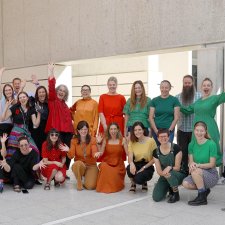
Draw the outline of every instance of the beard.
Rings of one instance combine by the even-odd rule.
[[[191,87],[187,86],[189,87],[185,87],[183,86],[181,97],[182,103],[184,105],[191,105],[189,104],[193,103],[195,91],[195,89],[193,85]]]

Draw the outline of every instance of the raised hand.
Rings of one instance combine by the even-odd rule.
[[[64,144],[60,144],[59,147],[60,150],[63,151],[68,152],[69,150],[69,148],[66,144],[62,145]]]
[[[5,143],[8,138],[8,135],[5,133],[2,134],[4,135],[0,137],[1,143]]]
[[[0,77],[2,75],[5,70],[5,67],[1,67],[3,68],[0,68]]]
[[[53,62],[49,62],[48,67],[48,73],[49,79],[53,79],[54,77],[54,70],[55,64]]]
[[[32,83],[35,85],[39,85],[39,82],[36,75],[34,74],[32,74],[31,77]]]

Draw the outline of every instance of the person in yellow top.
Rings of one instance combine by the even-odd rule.
[[[76,129],[79,122],[82,121],[86,121],[89,125],[89,131],[91,136],[94,137],[96,136],[96,132],[97,132],[99,118],[98,111],[98,103],[94,100],[92,99],[90,95],[91,93],[91,89],[89,85],[83,85],[81,88],[81,93],[82,99],[80,99],[74,103],[72,107],[70,109],[73,117],[74,125],[73,123],[75,132],[76,134]]]
[[[147,181],[151,180],[154,172],[154,166],[153,168],[154,161],[152,153],[153,153],[153,150],[157,148],[157,147],[156,143],[154,139],[146,136],[146,131],[144,125],[140,122],[139,121],[134,123],[131,130],[131,134],[130,141],[128,147],[128,161],[129,165],[127,167],[127,174],[131,181],[131,186],[130,191],[132,192],[136,192],[136,184],[138,184],[142,185],[142,191],[145,192],[148,190]]]

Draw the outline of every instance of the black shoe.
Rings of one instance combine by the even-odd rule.
[[[132,183],[130,188],[129,192],[131,192],[135,193],[136,191],[136,184],[134,183]]]
[[[37,185],[42,185],[42,181],[41,183],[37,178],[35,181],[36,186]]]
[[[177,191],[178,192],[173,192],[171,196],[170,197],[167,202],[170,203],[174,203],[180,200],[179,192]]]
[[[173,195],[173,191],[171,187],[169,187],[168,193],[167,197],[169,198]]]
[[[66,175],[65,179],[68,180],[70,180],[70,177]]]
[[[210,193],[211,191],[208,187],[206,190],[206,196],[207,198]]]
[[[142,192],[147,192],[148,190],[147,182],[145,182],[142,186]]]
[[[199,193],[198,192],[198,196],[193,200],[188,202],[189,205],[196,206],[203,205],[207,205],[207,198],[206,194],[207,196],[207,191]]]

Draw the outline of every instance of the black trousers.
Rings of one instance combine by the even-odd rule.
[[[60,132],[60,136],[63,143],[64,143],[69,147],[70,147],[70,143],[73,136],[73,134],[68,132]],[[67,157],[66,158],[66,164],[65,162],[67,170],[69,169],[70,163],[71,160]]]
[[[11,178],[14,185],[19,185],[25,188],[26,189],[32,189],[35,183],[35,180],[33,175],[32,174],[32,170],[31,173],[27,173],[22,166],[23,165],[18,164],[14,164],[14,165],[11,172]]]
[[[141,172],[137,173],[134,175],[130,173],[130,165],[128,165],[126,169],[127,170],[127,174],[129,178],[133,178],[135,183],[138,184],[142,185],[143,184],[152,179],[154,172],[154,168],[155,167],[151,166],[147,168]],[[146,162],[140,161],[142,162],[134,162],[134,163],[136,167],[136,171],[139,171],[143,166],[147,164],[147,162]]]
[[[192,132],[184,132],[180,130],[178,130],[177,133],[177,142],[180,147],[182,151],[182,162],[183,160],[185,170],[189,171],[188,170],[188,146],[191,141],[192,136]]]

